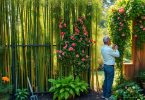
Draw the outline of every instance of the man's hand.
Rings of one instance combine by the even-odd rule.
[[[113,44],[112,48],[113,50],[117,50],[118,48],[119,47],[115,44]]]

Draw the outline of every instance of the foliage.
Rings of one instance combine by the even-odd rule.
[[[9,81],[10,83],[10,79],[6,76],[4,76],[3,78],[2,76],[2,81],[0,81],[0,93],[6,94],[4,93],[10,93],[12,90],[12,85],[10,85]]]
[[[66,23],[61,20],[59,24],[59,29],[60,27],[61,33],[60,31],[62,41],[60,43],[60,50],[57,50],[58,58],[61,64],[65,67],[73,67],[73,71],[75,75],[79,75],[80,73],[88,68],[89,64],[89,59],[90,59],[88,55],[88,49],[91,44],[92,41],[89,39],[88,34],[87,27],[85,25],[85,19],[84,17],[80,17],[74,25],[74,33],[72,34],[69,33],[68,28]]]
[[[118,45],[119,46],[120,56],[121,57],[117,58],[116,63],[117,61],[117,66],[120,71],[120,83],[123,76],[122,73],[123,75],[122,71],[123,57],[125,49],[127,45],[130,41],[131,40],[129,40],[131,36],[130,33],[129,21],[127,21],[127,18],[126,7],[125,7],[127,3],[123,0],[123,1],[118,3],[118,1],[114,7],[111,7],[110,12],[109,21],[108,26],[109,24],[109,32],[111,36],[112,41],[113,43]]]
[[[136,39],[136,43],[135,41],[137,48],[139,48],[139,49],[143,47],[143,45],[141,44],[145,43],[145,38],[144,40],[145,36],[145,33],[144,35],[145,31],[145,1],[143,0],[129,0],[128,3],[127,8],[127,12],[126,10],[128,17],[129,20],[133,20],[134,21],[133,24],[134,30],[133,28],[133,32],[134,38]]]
[[[119,47],[119,49],[121,57],[117,59],[117,65],[121,71],[121,75],[122,73],[122,67],[124,52],[126,47],[129,42],[130,44],[131,35],[130,33],[132,32],[133,33],[133,37],[135,41],[137,48],[141,48],[143,47],[142,44],[145,43],[145,34],[144,36],[145,28],[145,1],[143,0],[120,0],[116,2],[115,5],[110,8],[109,24],[109,32],[112,38],[113,43],[117,44]],[[133,30],[131,31],[131,28],[133,24]],[[133,21],[131,24],[131,20]],[[122,77],[122,75],[119,76]]]
[[[136,76],[137,80],[137,81],[144,82],[145,82],[145,70],[139,70]]]
[[[15,96],[16,94],[16,100],[27,100],[28,98],[28,96],[29,94],[27,89],[17,89],[16,92]]]
[[[117,85],[117,87],[113,90],[115,91],[113,95],[116,99],[130,100],[128,99],[130,98],[132,100],[134,98],[135,100],[135,98],[140,100],[144,100],[144,98],[143,94],[141,94],[142,89],[134,82],[126,81],[121,84]]]
[[[67,77],[63,79],[56,79],[58,80],[53,79],[49,79],[49,82],[51,82],[53,86],[49,89],[50,90],[48,91],[53,93],[53,98],[54,100],[58,98],[58,100],[64,100],[64,99],[66,100],[71,97],[73,96],[74,97],[76,95],[80,95],[81,92],[87,92],[88,86],[89,85],[85,82],[80,80],[78,77],[75,79],[71,76],[70,76],[68,77]]]

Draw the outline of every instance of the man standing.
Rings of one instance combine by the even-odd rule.
[[[105,77],[103,87],[103,96],[106,100],[110,100],[109,99],[111,96],[111,92],[114,76],[114,71],[115,57],[119,57],[120,55],[118,50],[118,46],[117,45],[113,45],[113,47],[111,47],[111,42],[109,37],[107,36],[106,35],[103,39],[104,45],[101,49],[101,53],[103,58],[104,66],[104,73]]]

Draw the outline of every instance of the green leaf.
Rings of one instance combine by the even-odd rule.
[[[51,87],[49,90],[49,92],[54,92],[55,91],[55,87]]]
[[[63,87],[60,91],[60,93],[64,92],[64,88]]]
[[[70,91],[69,91],[71,95],[73,95],[74,97],[75,94],[73,90],[71,88]]]
[[[48,79],[49,82],[54,83],[55,83],[55,80],[53,79]]]
[[[65,99],[67,100],[69,96],[70,96],[68,92],[65,92]]]

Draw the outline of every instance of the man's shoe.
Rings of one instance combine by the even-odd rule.
[[[100,97],[103,99],[105,99],[105,97],[103,96]]]
[[[114,96],[112,95],[107,99],[110,100],[115,100]]]
[[[103,96],[100,97],[105,100],[109,100],[110,99]]]

